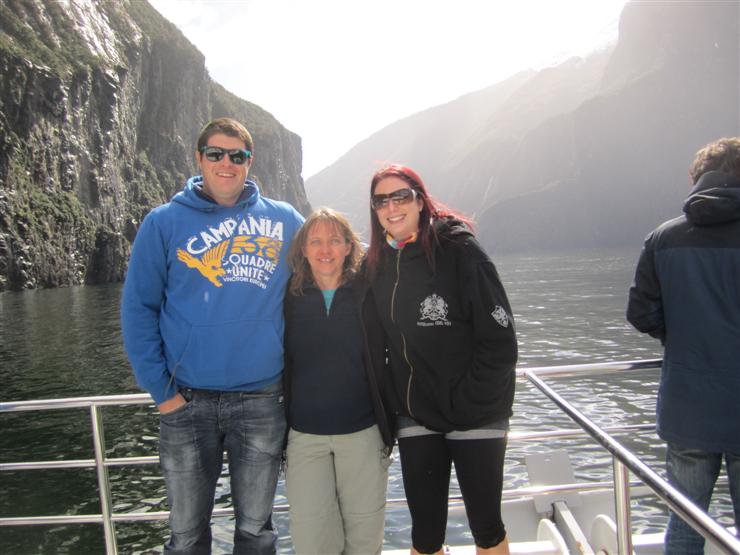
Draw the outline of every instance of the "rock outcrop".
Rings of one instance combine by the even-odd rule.
[[[201,126],[214,117],[231,116],[245,123],[255,139],[255,162],[251,172],[267,195],[293,203],[303,213],[309,209],[301,176],[301,139],[284,128],[274,117],[257,106],[234,96],[209,78],[202,54],[171,24],[143,0],[5,0],[0,6],[0,290],[120,281],[124,277],[130,246],[141,220],[150,208],[169,199],[196,170],[193,148]]]

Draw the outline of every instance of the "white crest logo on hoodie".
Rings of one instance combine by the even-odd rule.
[[[504,309],[504,308],[499,305],[497,305],[494,310],[491,314],[495,321],[500,325],[505,328],[509,326],[509,319],[508,315]]]
[[[436,294],[432,294],[421,302],[420,311],[421,320],[417,322],[417,326],[428,326],[443,325],[450,326],[452,323],[447,320],[448,306],[444,299]]]

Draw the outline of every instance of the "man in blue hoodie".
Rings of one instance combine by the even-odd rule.
[[[657,405],[657,432],[667,443],[667,471],[668,481],[706,512],[724,457],[734,509],[735,527],[740,531],[740,138],[724,138],[709,144],[698,152],[689,172],[695,184],[683,206],[684,215],[664,223],[647,236],[629,295],[627,318],[634,327],[660,340],[665,347]],[[665,541],[666,554],[703,554],[704,539],[679,517],[671,513]]]
[[[289,272],[285,259],[293,236],[304,219],[290,204],[262,197],[257,184],[246,178],[253,159],[253,141],[247,129],[235,120],[223,117],[206,124],[199,137],[195,157],[203,175],[190,178],[170,202],[152,210],[143,221],[134,243],[123,293],[121,312],[124,344],[138,383],[150,393],[160,412],[160,460],[165,479],[170,510],[171,537],[164,547],[165,553],[211,554],[210,522],[216,485],[221,473],[224,450],[228,456],[230,483],[236,517],[233,553],[276,553],[276,538],[271,517],[285,430],[281,377],[283,366],[283,299]]]

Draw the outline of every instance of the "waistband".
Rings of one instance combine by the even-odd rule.
[[[184,397],[217,397],[226,398],[233,397],[238,398],[242,397],[259,396],[278,394],[282,393],[282,379],[270,385],[254,391],[228,391],[186,387],[182,386],[178,389]]]
[[[399,415],[397,422],[397,431],[396,435],[398,439],[423,436],[428,435],[443,435],[445,439],[454,440],[502,439],[507,437],[509,427],[509,423],[508,419],[494,422],[475,429],[459,431],[455,430],[446,433],[435,431],[425,427],[413,419]]]

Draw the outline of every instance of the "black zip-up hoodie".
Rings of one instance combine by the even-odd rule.
[[[434,270],[430,266],[418,240],[398,251],[386,245],[372,287],[380,319],[386,332],[390,361],[390,375],[385,392],[389,405],[394,413],[413,418],[429,428],[443,432],[471,429],[511,417],[514,396],[517,346],[512,311],[495,267],[467,227],[460,221],[448,218],[434,222],[435,241]]]

